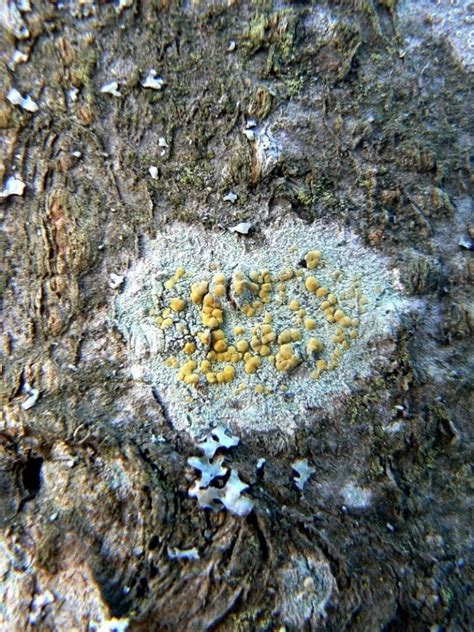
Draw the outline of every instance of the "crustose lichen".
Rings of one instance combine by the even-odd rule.
[[[116,319],[131,344],[133,375],[144,379],[159,391],[176,426],[195,432],[216,422],[229,422],[229,411],[238,426],[270,428],[276,423],[287,430],[306,416],[305,407],[327,407],[337,393],[347,392],[354,376],[371,372],[371,361],[365,347],[394,329],[397,300],[391,277],[379,257],[363,248],[354,236],[327,226],[308,226],[292,220],[267,231],[260,240],[178,224],[169,227],[147,246],[144,258],[133,267],[116,302]]]

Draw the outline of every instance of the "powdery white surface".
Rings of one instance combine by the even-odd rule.
[[[115,304],[116,323],[129,343],[131,376],[156,388],[174,426],[196,437],[217,424],[247,432],[277,429],[289,434],[306,423],[311,412],[334,412],[355,385],[361,389],[386,367],[388,354],[395,348],[396,329],[405,304],[399,293],[396,270],[390,272],[381,256],[363,247],[357,236],[335,225],[307,224],[294,217],[267,227],[264,232],[250,237],[178,223],[166,227],[156,238],[145,243],[144,256],[131,267]],[[231,383],[209,385],[202,375],[196,388],[176,380],[177,369],[166,365],[165,360],[171,356],[179,359],[179,367],[192,358],[199,364],[206,356],[206,349],[197,343],[197,351],[191,356],[182,353],[184,343],[192,339],[192,334],[205,329],[201,323],[200,308],[189,301],[190,284],[205,280],[210,282],[217,272],[223,272],[228,283],[234,271],[267,270],[274,275],[287,268],[300,269],[305,276],[285,283],[288,301],[295,297],[317,323],[315,331],[305,331],[285,302],[280,304],[276,291],[264,311],[273,315],[272,325],[276,333],[288,328],[299,328],[303,338],[293,346],[303,362],[291,372],[280,372],[264,358],[256,374],[246,375],[242,362],[233,365],[237,374]],[[359,336],[342,356],[338,369],[323,372],[316,381],[310,377],[315,362],[306,353],[306,342],[312,336],[326,343],[323,359],[337,346],[330,341],[335,325],[328,323],[318,307],[320,301],[304,289],[304,277],[313,275],[337,296],[357,283],[367,300],[367,313],[358,316],[355,300],[340,300],[339,304],[350,317],[360,317]],[[233,327],[242,324],[247,334],[238,338],[250,339],[252,327],[262,322],[262,312],[249,319],[224,297],[221,301],[224,313],[223,329],[230,345],[235,342]],[[173,315],[174,326],[162,331],[149,313],[150,309],[164,309],[175,296],[181,296],[189,302],[184,311]],[[298,264],[311,249],[320,249],[323,265],[308,272]],[[174,274],[179,265],[187,272],[170,291],[165,289],[162,284]],[[333,276],[336,269],[343,273],[336,282]],[[256,385],[262,385],[266,393],[257,393]],[[275,343],[272,354],[279,349]]]

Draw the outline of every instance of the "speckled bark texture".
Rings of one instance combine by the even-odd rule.
[[[413,3],[406,0],[171,2],[167,0],[91,1],[2,0],[0,7],[0,85],[3,342],[3,411],[0,428],[0,630],[259,631],[469,630],[470,449],[472,416],[474,229],[472,202],[472,44],[468,36],[474,8],[470,2]],[[134,374],[129,347],[116,321],[114,303],[127,284],[127,274],[147,252],[146,245],[175,221],[217,235],[244,221],[252,225],[248,235],[234,235],[248,252],[264,243],[264,231],[290,218],[344,228],[399,275],[401,297],[408,306],[393,333],[366,351],[377,370],[374,379],[356,379],[334,408],[304,410],[304,421],[268,431],[265,419],[245,431],[229,413],[223,424],[240,442],[222,451],[226,466],[238,473],[253,507],[245,516],[202,508],[189,494],[198,474],[186,461],[201,454],[194,435],[176,427],[159,388]],[[164,82],[144,88],[150,69]],[[309,479],[299,486],[294,463]]]

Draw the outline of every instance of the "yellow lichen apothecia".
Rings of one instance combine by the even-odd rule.
[[[214,421],[225,421],[230,414],[237,424],[255,425],[257,419],[267,429],[277,425],[286,431],[290,420],[307,406],[330,409],[332,401],[340,401],[340,392],[347,392],[356,376],[371,376],[373,364],[370,350],[393,327],[387,313],[391,314],[397,299],[391,277],[377,253],[369,251],[345,229],[313,223],[310,227],[293,218],[261,232],[261,240],[177,223],[165,227],[146,247],[143,256],[131,269],[126,282],[115,298],[117,324],[129,342],[133,360],[133,375],[141,375],[158,390],[176,424],[182,429],[203,427]]]
[[[165,291],[174,292],[156,325],[163,329],[180,326],[172,313],[184,318],[184,330],[190,309],[205,330],[189,334],[182,347],[183,356],[193,356],[194,360],[183,360],[176,373],[177,380],[193,388],[215,386],[232,382],[234,378],[257,373],[265,363],[277,373],[290,373],[305,364],[312,379],[318,379],[323,371],[337,369],[343,352],[350,348],[350,342],[357,338],[360,310],[343,308],[337,294],[337,288],[321,286],[315,277],[299,269],[237,271],[230,277],[219,271],[210,278],[205,278],[189,283],[184,280],[184,267],[178,267],[171,276],[172,283],[165,283]],[[318,329],[318,317],[333,325],[333,334],[325,341],[310,336],[309,332]],[[320,250],[310,250],[302,256],[309,271],[324,264],[324,258]],[[278,320],[272,313],[272,302],[278,303]],[[282,310],[287,316],[283,326],[274,323],[281,320]],[[276,294],[280,297],[290,295],[283,307]],[[315,316],[304,319],[307,310]],[[278,279],[278,287],[274,286],[274,279]],[[233,324],[237,318],[242,324]],[[364,297],[359,296],[359,306]],[[262,312],[264,303],[267,311]],[[292,296],[297,291],[298,298]],[[228,299],[226,286],[230,295]]]

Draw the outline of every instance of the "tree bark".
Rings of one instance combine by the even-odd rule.
[[[445,16],[451,10],[460,29],[468,27],[469,9],[381,0],[342,2],[170,2],[163,0],[104,2],[23,2],[2,4],[0,122],[2,130],[3,306],[3,413],[0,431],[1,630],[81,630],[468,630],[469,445],[472,414],[473,248],[470,76],[472,60]],[[146,245],[176,221],[213,232],[249,221],[255,241],[265,227],[277,225],[283,215],[313,226],[338,224],[399,273],[402,297],[411,307],[401,321],[376,378],[352,387],[333,409],[312,413],[290,433],[237,428],[229,410],[228,429],[240,442],[224,454],[247,486],[253,509],[244,516],[202,508],[189,493],[197,476],[186,460],[198,454],[196,438],[181,430],[152,383],[132,377],[130,351],[113,311],[129,270],[146,255]],[[305,457],[314,471],[300,490],[292,465]],[[252,137],[252,129],[270,138],[262,155]],[[26,184],[22,194],[9,194],[9,177]],[[39,106],[12,102],[12,87]],[[150,68],[164,83],[144,88]],[[230,190],[237,194],[235,203],[222,200]]]

